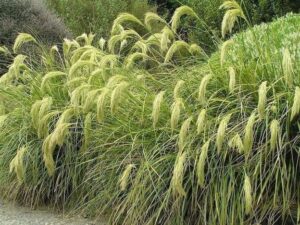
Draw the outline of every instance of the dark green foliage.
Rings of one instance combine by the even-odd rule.
[[[201,45],[205,49],[212,52],[215,48],[214,42],[216,41],[215,37],[220,37],[220,28],[223,16],[223,13],[219,9],[220,5],[225,1],[223,0],[153,0],[158,6],[159,13],[160,12],[172,11],[181,4],[191,6],[203,21],[204,22],[192,23],[187,23],[184,29],[183,33],[188,33],[191,40]],[[299,12],[300,8],[300,1],[294,0],[237,0],[243,7],[249,20],[250,20],[252,24],[259,24],[263,22],[269,22],[276,18],[284,15],[288,12]],[[240,29],[244,28],[241,24]]]
[[[119,13],[128,12],[138,17],[138,18],[142,18],[145,12],[156,10],[153,6],[149,5],[147,0],[80,0],[48,0],[49,6],[56,10],[58,13],[64,20],[67,26],[77,35],[81,35],[82,33],[86,33],[93,32],[100,36],[104,36],[105,37],[109,36],[110,31],[113,21]]]

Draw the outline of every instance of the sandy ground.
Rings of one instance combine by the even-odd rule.
[[[54,213],[49,210],[44,209],[34,210],[10,204],[7,204],[0,201],[0,225],[105,225],[107,224],[99,221],[97,222],[78,217],[68,217]]]

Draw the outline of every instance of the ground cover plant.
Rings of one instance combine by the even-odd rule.
[[[154,13],[147,13],[143,22],[130,14],[121,14],[114,22],[109,40],[95,40],[93,34],[84,34],[73,40],[64,39],[62,54],[55,45],[47,51],[30,35],[20,34],[16,40],[13,48],[16,53],[26,44],[32,41],[41,52],[41,67],[35,67],[28,63],[25,55],[17,55],[7,74],[0,78],[1,117],[0,122],[0,187],[3,195],[31,205],[50,204],[59,207],[65,207],[92,216],[109,215],[110,224],[250,224],[298,224],[300,217],[299,163],[300,117],[300,57],[299,14],[290,14],[271,23],[253,27],[220,44],[220,50],[208,57],[199,45],[183,41],[176,33],[182,25],[181,19],[184,15],[200,20],[191,8],[183,6],[177,9],[169,23]],[[231,31],[236,20],[248,20],[236,1],[227,1],[222,6],[226,11],[222,25],[223,35]],[[128,21],[143,30],[144,36],[127,27]]]

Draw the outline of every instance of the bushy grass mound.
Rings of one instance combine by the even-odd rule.
[[[299,15],[289,15],[272,23],[252,28],[223,43],[215,54],[208,58],[199,46],[179,40],[176,31],[182,15],[196,16],[187,6],[176,10],[170,27],[165,21],[153,14],[147,14],[144,23],[129,14],[122,14],[115,20],[108,46],[103,39],[95,41],[92,35],[83,35],[74,40],[64,40],[62,55],[55,46],[47,52],[37,44],[37,49],[43,52],[41,58],[42,66],[38,68],[30,66],[23,55],[17,56],[9,72],[0,79],[0,95],[2,107],[0,142],[0,185],[5,196],[31,205],[48,204],[67,207],[92,216],[106,214],[110,215],[110,224],[211,224],[295,224],[299,221],[300,181],[299,177],[300,107],[300,63]],[[134,31],[126,28],[127,20],[149,29],[149,35],[141,37]],[[15,51],[28,41],[35,42],[34,38],[23,35],[18,38],[15,44]],[[151,33],[153,21],[162,23],[162,29]]]

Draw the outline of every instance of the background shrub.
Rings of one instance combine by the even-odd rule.
[[[42,41],[51,42],[61,42],[61,39],[65,37],[70,35],[66,28],[59,18],[56,15],[49,11],[43,1],[39,0],[0,0],[0,45],[11,45],[19,32],[33,33],[34,35],[39,37]]]
[[[63,19],[67,26],[77,35],[85,33],[93,32],[101,36],[107,37],[110,32],[110,29],[113,21],[119,13],[124,12],[128,12],[140,18],[148,11],[154,11],[155,7],[149,4],[147,0],[81,0],[48,0],[49,6],[56,10]]]
[[[43,1],[39,0],[0,0],[0,46],[4,45],[9,47],[13,44],[16,37],[18,33],[22,32],[31,33],[42,42],[52,44],[61,42],[62,38],[70,36],[70,32],[66,28],[60,19],[53,13],[49,11]],[[0,74],[2,74],[6,71],[6,67],[9,60],[9,58],[0,55]]]

